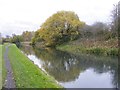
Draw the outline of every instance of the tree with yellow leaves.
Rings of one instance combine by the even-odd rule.
[[[38,30],[37,30],[33,39],[32,42],[34,44],[38,42],[42,42],[44,45],[45,46],[55,47],[55,46],[63,43],[66,42],[74,40],[78,38],[80,33],[79,30],[85,23],[79,20],[79,18],[74,12],[68,11],[60,11],[54,14],[46,20],[46,22],[42,24],[41,28]]]

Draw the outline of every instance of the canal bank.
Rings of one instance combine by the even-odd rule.
[[[11,66],[13,71],[14,81],[15,79],[15,84],[17,88],[62,88],[62,86],[60,86],[52,76],[48,75],[45,73],[39,68],[30,61],[29,58],[28,58],[18,49],[16,45],[12,44],[11,44],[8,49],[9,49],[8,52],[8,57],[10,61]]]

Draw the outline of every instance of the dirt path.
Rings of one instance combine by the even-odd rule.
[[[15,88],[15,83],[12,70],[10,62],[8,56],[9,47],[11,45],[6,46],[5,49],[6,49],[4,54],[5,66],[7,70],[7,78],[6,76],[4,87],[7,88]]]

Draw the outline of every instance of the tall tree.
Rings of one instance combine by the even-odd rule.
[[[120,1],[118,2],[118,39],[120,40]],[[119,42],[120,43],[120,42]],[[120,45],[120,44],[119,44]]]
[[[26,32],[23,32],[21,36],[23,37],[23,41],[31,41],[34,35],[34,34],[33,30],[32,32],[28,31],[24,31]]]
[[[34,38],[33,41],[34,42],[41,39],[45,46],[55,46],[59,44],[61,44],[65,42],[69,42],[68,41],[77,39],[79,35],[79,30],[84,24],[85,23],[80,21],[78,16],[73,12],[69,11],[61,11],[57,12],[56,14],[54,14],[46,20],[46,21],[36,33]]]
[[[119,13],[120,7],[120,2],[119,0],[118,4],[114,5],[114,7],[112,13],[112,18],[111,29],[114,35],[117,36],[118,36],[118,25],[119,27],[118,23],[120,23],[119,19],[120,19]]]

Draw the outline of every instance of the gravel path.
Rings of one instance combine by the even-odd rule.
[[[6,46],[6,48],[5,46],[6,50],[4,54],[5,66],[7,70],[7,78],[6,76],[4,87],[7,88],[15,88],[15,86],[16,88],[15,83],[12,70],[10,62],[8,56],[9,47],[10,45]]]

